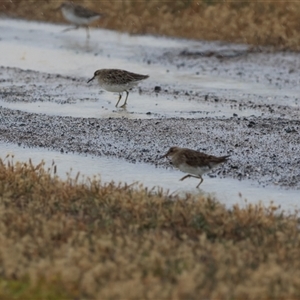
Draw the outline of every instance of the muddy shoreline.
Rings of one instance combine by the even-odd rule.
[[[174,145],[191,148],[215,155],[231,155],[231,160],[209,176],[250,179],[262,185],[277,185],[287,188],[300,189],[300,92],[299,88],[300,68],[300,58],[298,54],[289,52],[273,52],[266,49],[254,50],[245,45],[236,45],[217,42],[193,41],[146,36],[131,36],[95,29],[88,45],[80,32],[61,33],[63,26],[12,20],[0,21],[2,46],[6,49],[6,59],[0,58],[0,140],[17,144],[29,151],[29,146],[55,150],[65,153],[83,153],[87,155],[119,157],[131,162],[144,162],[163,168],[173,167],[165,160],[157,160],[158,156]],[[96,68],[119,67],[151,76],[130,93],[126,110],[114,108],[117,96],[103,91],[96,85],[86,84]],[[43,40],[36,39],[42,34]],[[103,39],[110,39],[106,44]]]
[[[300,160],[299,156],[300,134],[300,119],[293,118],[295,111],[287,106],[273,106],[273,114],[281,114],[285,117],[271,117],[270,108],[267,117],[258,116],[240,117],[236,115],[228,118],[222,117],[214,117],[192,118],[172,118],[158,117],[151,119],[107,118],[102,119],[94,118],[59,116],[33,113],[1,107],[1,121],[0,125],[1,141],[15,143],[22,147],[40,147],[57,150],[63,153],[81,153],[98,156],[109,156],[123,158],[131,162],[145,162],[160,167],[173,167],[165,160],[157,160],[158,156],[165,152],[171,146],[176,145],[190,148],[216,155],[231,155],[230,161],[210,176],[230,177],[238,179],[252,179],[263,185],[274,184],[285,187],[300,188]],[[76,88],[86,81],[82,78],[73,78],[53,74],[0,67],[2,82],[11,82],[9,89],[2,89],[0,93],[1,100],[5,102],[19,102],[56,101],[56,96],[48,85],[55,84],[57,96],[66,85]],[[151,93],[150,89],[145,88],[140,96],[142,101],[143,93]],[[66,98],[66,103],[72,103],[72,97]],[[45,85],[36,85],[43,80]],[[218,102],[227,101],[219,97]],[[35,95],[40,94],[38,101]],[[23,86],[22,81],[28,82]],[[184,90],[177,97],[184,94]],[[18,81],[18,85],[13,84]]]

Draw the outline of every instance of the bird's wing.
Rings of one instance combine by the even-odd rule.
[[[196,166],[203,167],[207,166],[207,167],[211,168],[216,165],[226,161],[228,157],[228,156],[217,157],[212,155],[210,155],[200,152],[192,150],[189,151],[185,153],[182,153],[182,155],[185,155],[185,159],[187,164],[191,166]]]
[[[107,74],[107,79],[112,83],[121,84],[119,83],[126,84],[132,82],[133,82],[148,78],[150,76],[146,75],[143,75],[137,74],[130,72],[122,70],[112,69],[113,70],[109,70]]]
[[[76,14],[82,17],[89,18],[93,17],[100,16],[100,14],[90,10],[84,7],[77,5],[75,5],[74,8],[75,15]]]

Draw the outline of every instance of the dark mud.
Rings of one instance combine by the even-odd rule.
[[[160,166],[170,166],[168,162],[157,159],[159,155],[167,151],[168,147],[176,145],[190,148],[216,155],[231,154],[231,160],[216,171],[219,176],[243,179],[252,179],[262,184],[277,184],[281,186],[300,188],[300,158],[299,154],[300,146],[300,121],[281,118],[246,117],[216,118],[207,117],[194,119],[172,118],[167,118],[144,120],[131,120],[124,118],[115,119],[111,118],[105,119],[65,117],[28,113],[22,111],[6,109],[2,107],[0,129],[2,141],[15,143],[21,146],[32,147],[40,147],[58,150],[64,153],[70,152],[91,154],[98,156],[112,156],[126,159],[131,162],[144,162]],[[22,96],[26,99],[26,93]]]

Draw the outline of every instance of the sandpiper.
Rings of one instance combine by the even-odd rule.
[[[115,92],[119,93],[119,98],[115,107],[117,107],[122,97],[122,94],[125,90],[126,94],[126,98],[124,104],[120,107],[125,107],[127,103],[127,99],[129,94],[129,90],[135,86],[141,81],[148,78],[148,75],[143,75],[130,72],[124,70],[116,69],[102,69],[95,71],[94,76],[90,79],[89,79],[87,83],[97,78],[100,86],[107,91],[111,92]]]
[[[179,179],[182,181],[187,178],[192,177],[200,179],[200,183],[195,187],[198,188],[203,181],[202,175],[222,163],[227,162],[229,155],[225,156],[218,157],[193,150],[186,148],[175,147],[171,147],[165,155],[161,156],[161,158],[166,157],[170,157],[173,165],[183,172],[186,173],[191,173]]]
[[[89,29],[88,25],[92,22],[97,20],[101,18],[103,15],[88,9],[80,5],[72,3],[73,2],[63,2],[60,6],[61,11],[65,19],[75,26],[74,28],[68,28],[63,31],[68,31],[73,29],[77,29],[81,26],[82,26],[86,27],[87,33],[87,37],[89,38],[90,37],[89,33]]]

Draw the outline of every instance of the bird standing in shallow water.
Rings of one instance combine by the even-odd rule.
[[[101,14],[88,9],[80,5],[75,4],[71,2],[63,2],[60,6],[61,11],[65,19],[75,26],[74,28],[68,28],[63,31],[68,31],[73,29],[77,29],[81,26],[82,26],[86,27],[87,33],[87,38],[91,37],[90,36],[89,33],[89,29],[88,25],[92,22],[100,19],[100,18],[104,16]]]
[[[122,97],[122,94],[125,90],[126,94],[126,98],[124,104],[120,107],[125,107],[127,103],[127,99],[129,94],[129,90],[135,86],[141,81],[146,79],[150,76],[146,75],[143,75],[130,72],[124,70],[116,69],[102,69],[95,71],[94,76],[90,79],[89,79],[87,83],[91,82],[92,80],[97,79],[100,86],[107,91],[112,92],[119,92],[119,98],[116,107],[117,107]]]
[[[193,150],[186,148],[175,147],[171,147],[167,153],[160,158],[170,157],[173,165],[183,172],[191,173],[179,179],[182,181],[187,178],[192,177],[200,179],[200,183],[195,187],[199,187],[203,181],[202,175],[207,172],[208,172],[218,165],[227,161],[230,155],[218,157]]]

